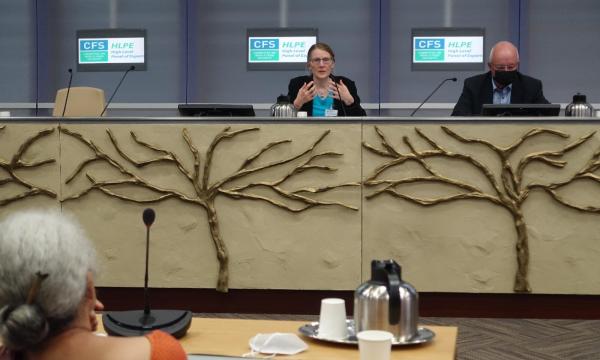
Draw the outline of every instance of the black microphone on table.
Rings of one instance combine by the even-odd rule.
[[[121,85],[123,82],[127,74],[131,71],[135,70],[135,66],[133,65],[131,65],[124,73],[122,77],[112,94],[108,101],[103,110],[99,116],[102,117],[107,109],[118,90]]]
[[[69,67],[68,71],[70,75],[68,85],[64,104],[62,113],[62,117],[66,116],[65,115],[66,110],[69,97],[70,90],[72,82],[73,74],[73,70],[70,68]]]
[[[425,99],[410,115],[411,118],[428,100],[437,92],[437,91],[445,82],[450,81],[456,82],[457,80],[456,76],[451,78],[447,78],[442,81]]]
[[[336,87],[339,96],[339,94],[340,94],[338,85],[336,80],[337,80],[335,76],[332,74],[329,75],[329,76],[333,81]],[[345,118],[347,116],[346,113],[345,105],[343,101],[340,96],[339,102],[340,100],[342,111]]]
[[[156,217],[155,210],[148,208],[143,211],[142,219],[146,227],[146,255],[144,285],[144,306],[143,310],[137,310],[106,312],[102,315],[102,319],[103,327],[109,335],[118,336],[139,336],[155,330],[160,330],[168,333],[176,338],[180,338],[184,336],[191,325],[192,315],[191,311],[185,310],[150,310],[148,283],[148,276],[150,228]]]

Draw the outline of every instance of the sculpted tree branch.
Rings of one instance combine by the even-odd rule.
[[[173,162],[177,166],[178,170],[190,180],[193,180],[191,173],[187,171],[180,160],[174,153],[144,142],[140,140],[134,132],[130,132],[130,135],[133,141],[145,148],[162,154],[162,156],[146,160],[140,161],[135,160],[126,154],[119,145],[111,130],[107,128],[107,132],[111,141],[118,153],[130,163],[139,168],[160,162]]]
[[[206,210],[211,238],[215,246],[219,269],[216,290],[224,292],[228,292],[229,270],[228,265],[229,255],[226,245],[221,235],[215,203],[215,198],[220,194],[233,199],[244,199],[264,202],[290,212],[297,213],[316,207],[333,206],[357,211],[357,208],[337,201],[330,201],[311,197],[319,193],[326,193],[338,188],[361,185],[356,183],[287,189],[283,186],[289,179],[307,171],[315,171],[325,173],[334,173],[336,168],[316,163],[318,160],[341,157],[340,153],[328,151],[318,153],[315,148],[331,133],[325,130],[312,145],[296,154],[271,162],[260,164],[260,158],[266,153],[284,144],[291,143],[291,140],[280,140],[269,143],[243,161],[240,167],[231,174],[211,183],[211,172],[214,167],[213,159],[218,146],[225,140],[233,140],[238,136],[248,133],[259,131],[259,128],[246,128],[234,131],[227,127],[214,137],[203,155],[195,145],[187,129],[183,129],[182,137],[193,157],[193,171],[188,170],[183,163],[173,152],[141,140],[134,132],[130,132],[131,137],[135,143],[150,151],[159,155],[146,160],[137,160],[126,152],[111,131],[106,131],[113,147],[124,160],[114,159],[93,142],[80,134],[66,129],[60,129],[66,134],[76,139],[90,149],[92,157],[82,161],[67,179],[67,184],[84,171],[88,164],[98,161],[104,162],[121,173],[123,179],[98,180],[90,174],[85,173],[90,185],[81,192],[66,197],[61,201],[68,201],[80,198],[97,189],[108,196],[125,201],[140,203],[155,203],[172,198],[197,205]],[[186,180],[192,183],[195,193],[191,196],[175,189],[166,189],[155,185],[149,180],[128,170],[126,163],[140,169],[161,162],[173,163]],[[291,169],[271,179],[239,185],[227,187],[234,180],[238,181],[266,170],[279,168],[289,164]],[[150,190],[154,195],[139,199],[113,191],[114,187],[124,185]],[[257,194],[251,191],[258,188],[265,188],[271,191],[271,195]],[[205,166],[201,167],[203,157]]]
[[[277,141],[269,143],[257,152],[244,161],[238,170],[238,171],[241,170],[245,169],[250,165],[258,158],[263,154],[272,149],[278,146],[284,144],[289,143],[292,141],[290,140],[280,140],[282,141]]]
[[[540,189],[546,192],[554,199],[561,204],[573,209],[585,212],[600,213],[600,207],[590,206],[581,206],[567,200],[558,194],[557,190],[563,187],[574,183],[578,181],[585,180],[591,181],[600,184],[600,177],[595,173],[600,166],[600,149],[593,154],[591,158],[584,167],[571,177],[565,181],[552,183],[544,185],[545,184],[534,183],[527,186],[527,190]]]
[[[570,138],[568,134],[556,130],[536,128],[526,132],[510,146],[502,147],[483,139],[469,138],[461,135],[442,125],[441,130],[460,143],[483,145],[497,155],[501,163],[500,182],[488,167],[469,155],[452,152],[443,147],[416,127],[415,133],[433,149],[418,151],[406,135],[401,139],[409,149],[409,153],[402,153],[393,148],[380,129],[375,127],[376,133],[381,142],[382,149],[363,142],[363,147],[373,154],[387,158],[392,158],[376,168],[362,183],[368,187],[379,187],[365,197],[369,199],[385,194],[423,206],[431,206],[461,200],[484,200],[504,208],[512,215],[517,235],[516,249],[518,266],[515,277],[514,292],[530,292],[531,288],[527,279],[529,259],[528,237],[522,210],[522,205],[531,190],[538,188],[544,190],[556,201],[568,207],[582,211],[600,213],[600,207],[582,206],[571,203],[559,196],[556,190],[577,180],[587,179],[600,183],[600,176],[593,173],[600,167],[600,150],[595,153],[585,167],[568,180],[549,184],[531,184],[524,186],[522,182],[524,171],[530,163],[537,162],[553,167],[562,168],[568,163],[561,159],[564,155],[582,145],[594,136],[595,132],[584,136],[558,150],[541,151],[525,155],[519,162],[515,170],[511,164],[510,157],[523,143],[543,134],[565,139]],[[434,157],[438,157],[461,160],[478,170],[487,180],[494,190],[492,194],[486,193],[474,185],[442,175],[427,160]],[[401,186],[410,183],[436,183],[445,185],[458,190],[458,194],[454,194],[427,199],[408,194],[400,191]],[[419,164],[428,175],[398,179],[381,179],[383,172],[391,168],[400,166],[409,161],[413,161]]]
[[[578,139],[574,142],[565,146],[561,150],[551,151],[543,151],[530,154],[524,157],[519,163],[517,169],[517,178],[519,182],[522,180],[522,175],[526,167],[533,162],[538,161],[552,167],[563,168],[567,164],[566,161],[557,160],[553,158],[561,157],[588,141],[592,137],[595,135],[595,131]],[[563,137],[567,137],[569,136],[563,133]]]
[[[66,201],[76,199],[87,194],[90,190],[97,189],[105,193],[110,192],[108,188],[125,184],[140,186],[161,194],[170,194],[170,197],[176,197],[186,201],[192,201],[182,193],[175,191],[166,189],[156,186],[136,175],[116,160],[114,159],[93,142],[85,138],[80,134],[72,131],[62,126],[60,131],[78,140],[87,146],[94,153],[94,157],[85,160],[78,165],[73,173],[65,181],[66,185],[83,172],[84,168],[89,164],[96,161],[103,161],[119,171],[123,175],[127,177],[124,179],[109,181],[96,181],[90,174],[85,174],[91,184],[90,188],[86,189],[79,193],[64,198],[62,201]],[[106,131],[117,152],[122,153],[121,149],[109,130]],[[122,200],[127,200],[133,202],[142,202],[144,201],[125,196]],[[130,160],[131,158],[125,158]]]
[[[0,198],[0,206],[5,206],[13,202],[21,200],[32,196],[43,195],[53,198],[57,196],[55,192],[47,188],[36,186],[31,182],[26,180],[17,173],[20,169],[28,169],[37,168],[47,164],[55,163],[55,159],[47,159],[35,161],[25,161],[23,158],[28,149],[41,139],[53,133],[55,129],[49,128],[38,132],[37,134],[26,139],[19,147],[16,153],[12,156],[10,161],[0,158],[0,168],[4,170],[8,177],[0,178],[0,187],[11,183],[24,188],[23,192],[4,198]],[[0,126],[0,133],[4,131],[7,126]]]
[[[279,186],[288,179],[296,175],[309,170],[316,170],[326,172],[333,172],[337,170],[327,166],[312,164],[315,159],[326,157],[335,157],[342,156],[342,154],[331,152],[326,152],[313,155],[304,162],[297,165],[281,177],[270,182],[261,182],[253,183],[229,189],[221,189],[220,192],[232,198],[242,198],[265,201],[277,206],[293,212],[301,212],[309,209],[315,206],[338,206],[353,210],[358,210],[358,208],[338,202],[317,201],[306,196],[300,195],[302,193],[308,193],[315,194],[321,192],[325,192],[342,187],[349,186],[361,186],[356,182],[318,188],[305,188],[292,191],[285,190]],[[295,208],[272,199],[261,196],[245,192],[255,187],[264,187],[270,189],[275,193],[280,196],[300,203],[300,207]]]

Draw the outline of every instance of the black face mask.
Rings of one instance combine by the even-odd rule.
[[[500,85],[504,87],[512,83],[515,79],[517,74],[517,70],[509,71],[497,71],[499,70],[495,71],[494,80]]]

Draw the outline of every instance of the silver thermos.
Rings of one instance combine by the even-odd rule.
[[[281,95],[277,98],[277,102],[271,106],[271,116],[276,117],[296,117],[296,110],[293,104],[291,104],[289,97],[285,95]]]
[[[565,109],[565,116],[580,117],[589,117],[593,116],[593,108],[586,100],[586,95],[578,93],[573,96],[573,100],[572,103],[568,104]]]
[[[401,268],[394,260],[379,261],[374,259],[371,264],[371,279],[358,287],[354,295],[354,319],[356,333],[366,330],[383,330],[391,332],[394,336],[394,340],[398,342],[405,342],[409,341],[418,334],[418,295],[414,287],[401,280]]]

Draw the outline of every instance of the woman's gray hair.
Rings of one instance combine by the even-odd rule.
[[[0,222],[0,342],[8,348],[14,350],[33,349],[45,340],[48,335],[73,319],[85,295],[88,271],[94,272],[96,267],[94,250],[83,230],[74,219],[57,211],[37,210],[16,213],[7,217],[4,221]],[[26,301],[36,277],[36,273],[48,274],[47,278],[40,283],[39,291],[29,305]]]

